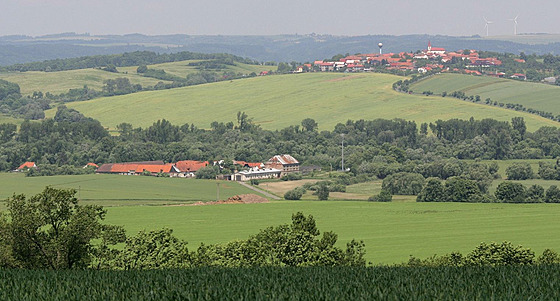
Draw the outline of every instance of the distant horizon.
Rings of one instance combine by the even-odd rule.
[[[145,33],[141,32],[119,33],[103,33],[77,32],[70,31],[66,32],[57,32],[35,35],[19,33],[0,35],[0,37],[21,36],[37,38],[52,36],[74,35],[75,36],[89,36],[93,37],[102,36],[125,36],[129,35],[156,36],[171,36],[175,35],[198,36],[311,36],[315,35],[320,36],[349,37],[376,36],[390,36],[394,37],[411,36],[420,36],[424,35],[438,37],[436,36],[463,38],[478,37],[482,38],[503,37],[528,36],[547,35],[560,35],[560,33],[548,33],[544,32],[526,33],[518,33],[517,35],[509,34],[484,36],[479,34],[467,35],[430,34],[426,33],[394,34],[384,34],[380,33],[372,34],[342,34],[320,33],[310,32],[312,33],[287,33],[265,34],[199,34],[177,33]]]

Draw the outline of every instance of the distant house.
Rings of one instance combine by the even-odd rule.
[[[524,80],[522,81],[526,80],[526,75],[524,74],[518,73],[516,73],[513,75],[509,77],[513,79]]]
[[[260,168],[256,167],[249,170],[236,172],[233,176],[233,180],[238,181],[248,181],[256,179],[267,179],[280,178],[281,174],[282,174],[282,170],[274,168]]]
[[[209,165],[209,161],[207,161],[185,160],[181,161],[178,161],[175,165],[178,171],[178,173],[171,176],[184,177],[194,177],[196,172],[201,168]]]
[[[265,76],[269,74],[269,72],[267,71],[263,71],[259,73],[259,76]]]
[[[300,162],[295,159],[290,155],[284,154],[282,155],[276,155],[268,160],[264,165],[268,168],[272,168],[281,170],[281,177],[287,173],[296,172],[300,172]]]
[[[88,163],[82,168],[85,168],[92,167],[96,169],[100,167],[96,164],[94,163]]]
[[[16,169],[16,171],[21,172],[22,172],[28,169],[33,168],[37,168],[35,162],[25,162]]]
[[[555,84],[557,80],[556,77],[546,77],[548,78],[544,78],[543,81],[544,82],[550,84]]]

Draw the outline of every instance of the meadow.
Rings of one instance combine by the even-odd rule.
[[[123,225],[129,234],[134,234],[141,230],[149,230],[168,227],[173,229],[176,236],[188,241],[191,249],[196,249],[200,243],[211,244],[246,238],[269,226],[290,223],[291,215],[299,211],[314,216],[321,231],[334,231],[339,237],[338,245],[343,246],[352,239],[364,240],[366,247],[366,260],[375,264],[399,263],[408,260],[410,255],[423,258],[436,254],[440,255],[456,251],[467,253],[481,242],[501,242],[506,240],[532,248],[535,252],[540,253],[546,248],[560,249],[560,236],[554,234],[560,232],[560,204],[482,204],[460,203],[414,203],[406,202],[376,203],[361,201],[275,201],[264,204],[239,204],[204,206],[138,206],[108,207],[107,223]]]
[[[418,82],[411,86],[412,90],[419,93],[426,91],[431,91],[436,94],[440,94],[445,91],[449,93],[455,91],[461,91],[468,95],[479,95],[483,101],[487,98],[504,104],[508,103],[521,104],[525,107],[553,113],[555,115],[560,114],[560,87],[556,86],[537,83],[522,82],[515,80],[457,74],[442,74],[433,76],[427,79]]]
[[[49,92],[55,94],[66,93],[70,89],[77,88],[81,88],[85,85],[94,90],[101,90],[105,80],[123,77],[128,78],[132,84],[140,84],[143,86],[153,86],[159,82],[170,83],[168,81],[147,77],[140,75],[136,72],[138,66],[118,68],[119,73],[113,73],[94,68],[64,71],[50,72],[31,71],[25,72],[8,72],[0,73],[0,78],[20,85],[22,95],[29,95],[36,91],[40,91],[44,93]],[[187,74],[200,71],[193,66],[187,66],[191,62],[198,62],[193,60],[151,65],[148,68],[155,69],[162,69],[171,74],[185,78]],[[276,70],[277,66],[271,66],[251,65],[239,63],[235,63],[235,66],[228,66],[224,71],[247,74],[254,72],[258,74],[262,71]]]
[[[419,123],[455,118],[468,119],[473,116],[478,119],[487,118],[508,121],[515,117],[520,116],[525,118],[529,131],[533,131],[542,126],[558,126],[558,123],[535,115],[505,109],[467,102],[451,98],[429,97],[399,93],[392,90],[392,84],[402,78],[397,76],[382,74],[307,73],[295,75],[269,76],[194,86],[161,91],[152,91],[72,103],[67,106],[76,109],[85,115],[97,119],[105,126],[113,129],[122,122],[127,122],[137,126],[145,127],[160,119],[164,118],[177,125],[192,123],[201,128],[209,128],[211,122],[215,121],[226,122],[235,120],[238,111],[244,111],[258,124],[267,129],[279,129],[298,124],[305,118],[314,118],[318,123],[320,129],[332,129],[337,123],[349,120],[384,118],[388,119],[401,118]],[[47,111],[48,116],[54,115],[54,110]]]
[[[177,204],[198,201],[212,201],[217,199],[217,183],[220,183],[220,199],[225,199],[234,195],[250,193],[254,192],[234,182],[230,182],[194,179],[164,178],[137,176],[105,175],[99,175],[95,174],[87,175],[32,177],[26,177],[20,173],[0,173],[0,199],[5,199],[13,195],[22,193],[30,196],[41,192],[45,186],[51,186],[60,189],[67,189],[72,188],[77,190],[79,199],[88,203],[97,203],[106,206],[127,206],[163,204]]]
[[[91,68],[86,69],[52,72],[42,72],[38,71],[18,72],[0,73],[0,78],[18,84],[20,87],[22,95],[29,95],[36,91],[40,91],[44,93],[48,92],[55,94],[66,93],[70,89],[81,88],[85,85],[92,89],[100,91],[106,80],[125,77],[129,79],[132,84],[140,84],[143,86],[153,86],[162,80],[140,76],[135,74],[113,73]]]

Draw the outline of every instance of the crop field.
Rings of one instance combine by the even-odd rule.
[[[189,60],[187,61],[183,61],[148,65],[148,68],[153,69],[161,69],[165,70],[165,72],[176,76],[185,77],[190,73],[195,73],[201,71],[195,66],[189,66],[189,63],[196,62],[205,61],[203,60]],[[237,73],[249,74],[253,72],[257,74],[263,71],[275,71],[277,68],[277,66],[270,66],[252,65],[235,62],[235,66],[227,65],[226,70],[220,71],[216,71],[218,72],[229,71]],[[129,74],[137,74],[137,66],[132,67],[122,67],[117,69],[121,72],[125,72]]]
[[[199,201],[209,201],[216,200],[217,194],[217,182],[209,180],[170,178],[163,178],[136,176],[106,175],[52,176],[42,177],[27,177],[19,173],[0,173],[0,200],[5,199],[13,195],[23,193],[29,196],[39,193],[48,185],[58,188],[73,188],[77,190],[79,199],[108,206],[144,205],[153,204],[172,204]],[[256,193],[234,182],[220,182],[220,200],[239,194]]]
[[[86,69],[52,72],[42,72],[38,71],[20,72],[0,73],[0,78],[18,84],[23,95],[29,95],[36,91],[40,91],[44,93],[49,92],[55,94],[66,93],[69,89],[78,88],[82,88],[85,84],[90,88],[97,90],[101,90],[105,80],[123,77],[128,78],[132,84],[140,84],[143,86],[153,86],[162,80],[139,76],[134,74],[114,73],[91,68]]]
[[[450,92],[457,91],[463,91],[467,95],[480,95],[483,101],[487,98],[504,104],[509,103],[521,104],[525,107],[552,113],[556,115],[560,114],[560,87],[556,86],[537,83],[533,83],[504,79],[456,74],[441,74],[421,81],[411,86],[412,90],[419,93],[426,91],[431,91],[439,95],[444,91]]]
[[[560,270],[557,266],[506,266],[502,267],[471,267],[457,268],[451,267],[429,268],[379,267],[351,267],[273,268],[200,268],[180,270],[125,271],[71,270],[65,271],[0,270],[0,299],[5,300],[195,300],[488,300],[559,300]]]
[[[535,252],[540,253],[546,248],[560,250],[560,236],[556,235],[560,230],[560,204],[482,204],[460,203],[414,203],[406,202],[376,203],[360,201],[275,201],[270,203],[260,204],[241,204],[202,206],[125,206],[108,208],[107,223],[123,225],[129,234],[134,234],[143,229],[149,230],[167,227],[174,229],[175,235],[189,242],[190,248],[195,249],[202,241],[206,244],[221,243],[239,239],[244,239],[267,227],[291,222],[291,215],[299,211],[314,216],[321,231],[334,231],[339,237],[338,245],[342,247],[353,238],[366,242],[366,260],[375,263],[398,263],[408,260],[410,255],[423,258],[436,254],[444,254],[456,251],[466,253],[482,242],[501,242],[506,240],[532,248]]]
[[[524,117],[530,131],[546,125],[558,127],[559,123],[531,114],[466,102],[451,98],[429,97],[399,93],[392,90],[392,84],[402,77],[383,74],[361,74],[355,75],[341,74],[311,73],[306,74],[262,77],[194,86],[161,91],[152,91],[72,103],[68,106],[100,121],[103,125],[113,129],[122,122],[127,122],[137,126],[145,127],[160,119],[164,118],[175,124],[193,123],[200,128],[209,128],[211,121],[229,122],[235,120],[237,111],[244,111],[265,129],[279,129],[292,125],[300,124],[304,118],[314,118],[318,123],[320,129],[332,129],[337,123],[349,120],[384,118],[388,119],[399,118],[416,121],[418,123],[455,118],[468,119],[473,116],[478,119],[491,118],[510,121],[512,117],[520,116]]]

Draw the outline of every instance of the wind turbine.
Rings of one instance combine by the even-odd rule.
[[[512,19],[508,19],[508,21],[513,21],[514,23],[514,35],[517,35],[517,27],[518,23],[517,20],[519,16],[518,14],[516,17]]]
[[[485,21],[485,27],[487,35],[486,35],[488,38],[489,34],[489,24],[495,23],[492,21],[487,20],[484,16],[483,18]]]

